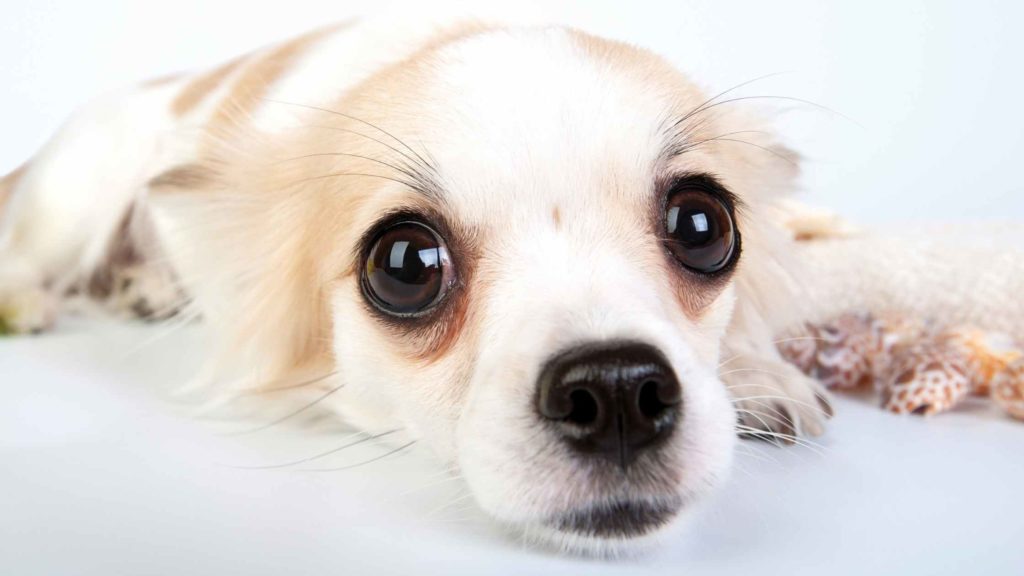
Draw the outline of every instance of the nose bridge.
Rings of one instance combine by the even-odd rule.
[[[633,324],[640,326],[646,318],[659,316],[662,304],[653,272],[645,263],[650,260],[634,240],[607,230],[580,230],[573,232],[536,228],[531,232],[525,233],[506,250],[491,257],[489,264],[494,270],[495,305],[503,307],[511,303],[518,313],[531,317],[547,317],[557,319],[560,329],[573,328],[588,332],[580,337],[613,337],[616,331]]]
[[[505,370],[502,381],[509,382],[508,371],[513,370],[521,377],[509,386],[531,395],[542,366],[555,352],[589,342],[634,341],[661,347],[675,360],[679,352],[672,344],[673,318],[659,289],[657,271],[630,254],[636,247],[620,241],[610,234],[600,235],[593,228],[584,234],[537,226],[528,232],[517,228],[514,232],[491,243],[481,259],[475,281],[480,289],[481,341],[489,343],[482,347],[478,363],[482,370],[476,375],[482,382],[495,378],[493,370]]]

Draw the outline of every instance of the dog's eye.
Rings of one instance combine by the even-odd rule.
[[[441,298],[447,285],[448,254],[445,246],[439,235],[430,228],[418,222],[402,222],[391,226],[380,233],[374,241],[366,259],[364,273],[364,291],[375,304],[386,312],[401,315],[413,314],[427,309]]]
[[[736,234],[732,215],[725,203],[715,195],[702,187],[677,187],[667,201],[666,226],[669,249],[684,266],[699,273],[711,273],[721,270],[730,262],[736,242]]]

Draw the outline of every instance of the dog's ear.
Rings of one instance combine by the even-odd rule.
[[[325,282],[315,264],[317,236],[310,215],[316,213],[315,196],[286,185],[295,178],[273,170],[269,155],[256,148],[224,156],[224,160],[205,160],[172,167],[150,180],[148,199],[167,252],[212,341],[215,352],[208,355],[213,363],[205,369],[205,378],[217,382],[220,391],[225,380],[246,388],[287,380],[295,372],[327,355],[330,326]]]
[[[766,164],[761,169],[767,172],[769,177],[776,182],[781,194],[788,194],[795,190],[797,180],[800,175],[803,156],[790,146],[774,140],[769,136],[764,140],[765,151],[773,156],[777,161],[769,161],[765,158]]]
[[[766,202],[771,203],[781,198],[791,197],[797,191],[803,158],[801,154],[788,145],[777,140],[774,130],[767,126],[762,126],[731,138],[723,148],[722,154],[731,160],[736,168],[736,177],[741,178],[746,189],[745,194],[748,199],[752,198],[757,202]]]

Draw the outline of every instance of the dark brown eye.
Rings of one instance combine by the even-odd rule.
[[[725,203],[709,191],[697,187],[679,189],[669,197],[666,209],[666,228],[669,249],[684,266],[699,273],[712,273],[720,270],[730,263],[736,242],[736,235],[732,216]]]
[[[449,282],[450,275],[447,250],[441,238],[430,228],[418,222],[401,222],[386,229],[374,240],[366,259],[364,275],[364,292],[381,310],[398,315],[410,315],[425,310],[440,300]]]

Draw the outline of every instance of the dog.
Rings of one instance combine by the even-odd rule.
[[[780,357],[772,338],[792,317],[799,291],[793,278],[785,205],[797,174],[796,157],[728,93],[707,94],[662,58],[637,47],[561,27],[511,27],[474,23],[439,27],[356,21],[325,28],[248,54],[208,71],[157,79],[87,104],[31,159],[0,184],[0,316],[9,332],[43,332],[71,301],[86,299],[117,315],[155,320],[197,314],[214,339],[201,380],[237,391],[300,383],[331,391],[321,402],[363,432],[415,440],[462,473],[479,506],[499,522],[541,542],[579,551],[615,551],[645,544],[698,505],[728,474],[738,432],[780,439],[821,434],[831,411],[824,390]]]

